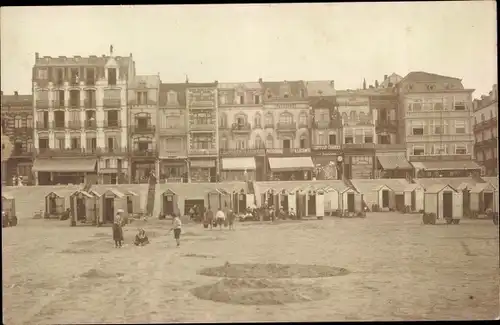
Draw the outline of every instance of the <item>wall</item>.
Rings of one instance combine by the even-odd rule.
[[[309,122],[309,105],[306,103],[290,103],[286,104],[270,103],[266,103],[264,107],[263,122],[264,126],[266,123],[266,115],[272,115],[273,119],[274,129],[265,129],[263,140],[266,142],[267,136],[270,135],[273,137],[273,148],[282,148],[283,146],[282,140],[287,139],[291,139],[293,148],[300,148],[300,140],[301,136],[306,136],[308,148],[310,145],[309,129],[306,127],[299,128],[299,123],[300,115],[303,114],[306,116],[307,125]],[[293,121],[297,127],[293,139],[286,135],[280,134],[277,129],[281,114],[291,114]]]

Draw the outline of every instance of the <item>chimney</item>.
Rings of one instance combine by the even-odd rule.
[[[259,78],[258,81],[260,83],[264,82],[263,81],[262,78]]]
[[[17,98],[18,96],[18,91],[14,91],[14,94]]]
[[[388,75],[384,75],[384,81],[388,79]]]
[[[335,85],[334,80],[331,80],[330,82],[330,86],[334,89],[335,89]]]
[[[217,85],[218,84],[218,80],[216,80],[213,82]]]
[[[131,54],[130,52],[129,57],[132,58],[132,53]]]
[[[35,52],[35,59],[38,60],[39,58],[39,52]]]

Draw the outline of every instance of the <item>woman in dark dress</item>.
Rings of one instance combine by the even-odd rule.
[[[122,215],[124,211],[122,209],[118,209],[114,220],[113,227],[113,239],[115,243],[115,248],[122,247],[123,235],[123,231],[122,227],[123,219]]]

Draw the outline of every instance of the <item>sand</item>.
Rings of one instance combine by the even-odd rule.
[[[71,227],[64,221],[33,220],[31,216],[21,217],[19,227],[3,229],[3,304],[4,324],[192,322],[393,320],[414,320],[493,319],[499,315],[499,281],[498,230],[490,220],[462,220],[461,225],[423,226],[419,215],[403,215],[395,213],[372,213],[365,219],[330,219],[271,225],[260,223],[236,224],[236,230],[208,230],[198,225],[188,225],[180,248],[176,248],[172,234],[166,235],[171,223],[151,220],[140,226],[152,233],[150,246],[138,247],[131,245],[138,227],[134,225],[124,228],[125,244],[124,248],[114,248],[111,238],[111,228]],[[265,275],[264,269],[276,269],[276,264],[329,266],[349,270],[348,275],[325,277],[300,276],[289,269],[286,277],[276,277],[281,271]],[[251,279],[247,271],[239,272],[232,277],[202,275],[202,269],[224,267],[228,262],[230,267],[246,263],[262,265]],[[246,278],[239,277],[246,272]]]

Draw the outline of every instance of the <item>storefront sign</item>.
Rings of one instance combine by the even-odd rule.
[[[295,148],[285,149],[280,148],[276,149],[266,149],[267,154],[276,155],[283,155],[292,154],[290,155],[297,154],[309,154],[311,153],[311,149],[309,148]]]
[[[313,148],[313,150],[317,151],[326,150],[340,150],[340,145],[314,145]]]
[[[226,151],[222,150],[221,152],[221,156],[225,157],[229,157],[248,156],[253,156],[264,155],[265,151],[264,149],[246,149],[244,150],[230,150]]]

